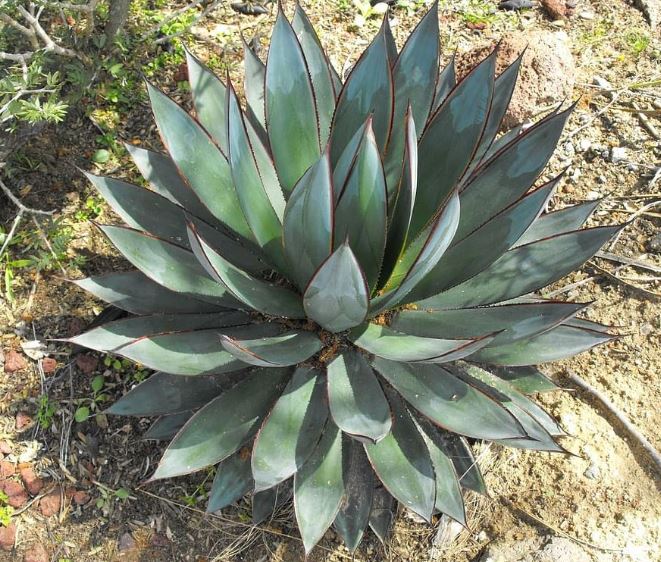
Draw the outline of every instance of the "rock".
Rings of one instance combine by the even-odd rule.
[[[579,545],[567,539],[560,537],[554,537],[547,542],[540,544],[540,538],[531,538],[513,543],[509,541],[498,541],[491,543],[481,558],[479,562],[511,562],[515,560],[519,562],[590,562],[591,558]]]
[[[118,550],[121,552],[132,550],[136,548],[136,543],[134,539],[131,534],[127,532],[123,534],[120,538],[118,542]]]
[[[0,547],[2,550],[9,551],[13,549],[16,537],[16,527],[14,523],[10,523],[7,527],[0,527]]]
[[[586,20],[594,20],[595,16],[594,12],[588,11],[583,11],[579,13],[579,18]]]
[[[521,69],[509,108],[503,122],[503,129],[506,130],[527,120],[542,107],[551,106],[571,98],[575,80],[576,69],[567,34],[561,31],[557,32],[542,30],[536,31],[515,32],[503,37],[497,59],[497,72],[500,73],[510,64],[527,48],[523,57]],[[472,67],[487,56],[495,46],[495,41],[457,56],[457,73],[459,77],[464,77]]]
[[[576,543],[568,539],[561,537],[554,537],[539,551],[530,556],[523,559],[522,562],[591,562],[592,558],[583,548]]]
[[[627,160],[627,149],[624,147],[613,147],[611,150],[610,159],[612,163],[616,164],[621,162]]]
[[[567,15],[567,8],[564,0],[540,0],[540,4],[552,20],[559,20],[565,18]]]
[[[73,502],[77,505],[81,506],[87,504],[90,500],[90,496],[87,492],[83,490],[78,490],[80,491],[75,491],[72,497]]]
[[[4,371],[7,373],[12,373],[23,370],[27,367],[27,363],[25,359],[21,354],[11,348],[10,350],[6,351],[4,355]]]
[[[49,357],[45,357],[41,363],[44,374],[51,374],[56,370],[57,366],[57,361],[53,358]]]
[[[9,461],[3,460],[0,463],[0,478],[7,478],[15,474],[16,470],[15,468],[15,464]]]
[[[592,144],[590,140],[586,139],[582,139],[579,143],[579,150],[582,152],[586,152],[591,148]]]
[[[600,471],[598,467],[593,463],[591,463],[588,468],[584,471],[583,475],[588,479],[592,480],[596,480],[599,479],[600,473]]]
[[[42,479],[36,475],[32,467],[25,467],[20,470],[20,475],[28,491],[32,496],[36,496],[43,489],[44,483]]]
[[[59,488],[56,488],[48,494],[42,498],[39,502],[39,508],[41,512],[45,517],[49,517],[59,512],[61,505],[61,492]]]
[[[28,495],[21,483],[13,480],[0,481],[0,488],[8,496],[8,504],[15,508],[21,508],[28,500]]]
[[[25,553],[24,558],[24,562],[50,562],[50,557],[47,550],[43,544],[37,543],[30,547]]]
[[[22,411],[19,411],[16,416],[15,421],[16,425],[16,429],[20,431],[21,430],[28,426],[32,423],[32,418],[26,413]]]
[[[648,242],[648,247],[650,252],[657,254],[661,254],[661,231],[650,238]]]
[[[8,441],[4,440],[0,440],[0,453],[5,454],[11,454],[13,449],[11,445]]]
[[[76,364],[81,371],[85,374],[89,375],[95,371],[98,365],[98,358],[90,354],[79,355],[76,359]]]
[[[634,0],[634,5],[639,9],[640,9],[653,30],[655,30],[661,21],[661,0]]]
[[[170,542],[167,537],[159,533],[154,533],[150,540],[150,544],[155,547],[160,548],[166,547],[170,546]]]

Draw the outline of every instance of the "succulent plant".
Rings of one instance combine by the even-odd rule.
[[[434,3],[398,53],[386,17],[378,33],[343,82],[326,55],[304,11],[297,5],[292,22],[279,10],[266,65],[245,46],[245,109],[228,78],[224,83],[190,53],[187,57],[195,117],[153,86],[148,85],[152,108],[167,154],[128,145],[131,156],[152,190],[93,174],[88,177],[128,226],[107,225],[98,227],[136,269],[76,281],[83,289],[131,314],[71,339],[76,344],[125,357],[157,371],[113,405],[109,413],[158,417],[146,437],[171,440],[152,478],[174,477],[217,465],[207,509],[214,512],[253,492],[253,518],[258,522],[268,517],[279,501],[292,495],[304,547],[309,552],[332,524],[353,551],[369,525],[382,541],[394,516],[396,500],[428,521],[439,512],[465,524],[462,488],[484,493],[484,483],[467,438],[492,441],[517,448],[563,452],[556,439],[564,430],[528,395],[557,388],[534,365],[567,357],[612,339],[604,326],[575,317],[586,305],[546,300],[534,293],[580,266],[618,231],[619,226],[581,228],[598,203],[590,202],[552,212],[543,211],[561,177],[533,187],[549,160],[572,108],[553,112],[528,129],[499,133],[521,63],[520,58],[496,77],[496,51],[456,82],[453,60],[440,72],[438,14]]]

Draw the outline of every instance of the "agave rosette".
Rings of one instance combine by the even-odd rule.
[[[556,111],[523,132],[498,133],[516,81],[520,58],[496,77],[494,52],[456,83],[453,60],[440,72],[438,15],[435,3],[398,53],[386,20],[343,83],[333,68],[303,10],[297,5],[292,23],[279,11],[266,64],[245,47],[245,108],[233,89],[188,53],[189,78],[195,110],[195,118],[152,85],[148,86],[153,111],[167,154],[127,147],[152,190],[92,174],[88,177],[128,226],[105,225],[99,228],[136,269],[84,279],[76,283],[98,297],[130,313],[130,317],[103,325],[71,340],[77,344],[127,357],[157,371],[109,408],[117,415],[159,416],[146,437],[172,440],[152,478],[175,477],[217,464],[208,510],[217,511],[253,491],[253,517],[257,522],[269,516],[279,499],[293,492],[296,517],[306,550],[310,550],[332,524],[353,551],[369,526],[383,540],[398,502],[428,520],[439,511],[465,524],[462,487],[484,493],[484,483],[466,437],[528,449],[563,451],[556,441],[563,429],[528,395],[557,388],[532,365],[565,358],[612,339],[603,326],[575,318],[585,305],[544,300],[534,293],[580,266],[617,232],[618,226],[581,229],[597,203],[588,203],[549,213],[543,212],[560,178],[533,187],[551,156],[571,109]]]

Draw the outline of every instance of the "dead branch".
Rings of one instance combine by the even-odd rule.
[[[627,431],[647,452],[656,465],[658,470],[661,471],[661,455],[646,438],[612,403],[605,395],[587,382],[573,371],[568,370],[567,375],[569,379],[583,390],[596,398],[622,425]]]

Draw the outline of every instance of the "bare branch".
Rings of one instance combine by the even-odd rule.
[[[29,28],[22,25],[18,22],[5,13],[0,13],[0,20],[6,24],[14,28],[27,37],[33,49],[39,49],[39,44],[36,35],[35,30]]]

